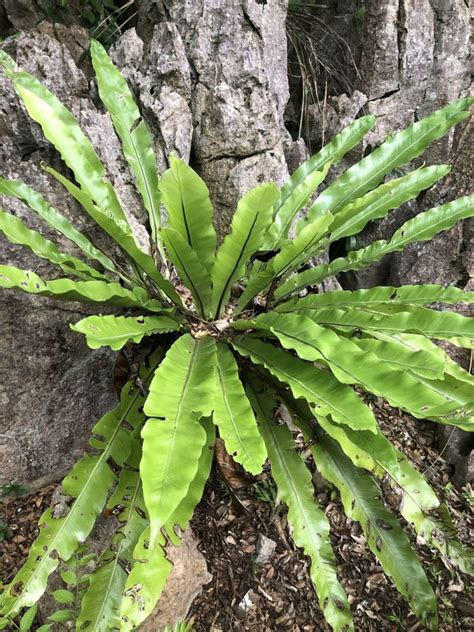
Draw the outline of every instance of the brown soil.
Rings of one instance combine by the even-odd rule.
[[[265,480],[241,492],[233,492],[215,475],[208,485],[204,498],[198,507],[192,522],[193,529],[200,539],[200,549],[204,555],[213,578],[193,604],[191,618],[196,632],[293,632],[330,630],[323,618],[309,575],[309,560],[291,543],[284,507],[276,503],[272,488]],[[422,628],[367,546],[359,525],[345,516],[339,499],[330,487],[316,488],[316,498],[330,520],[333,546],[337,557],[339,575],[349,598],[358,632],[398,631],[421,632]],[[436,428],[434,424],[420,422],[381,403],[375,405],[378,420],[387,436],[408,455],[415,466],[425,474],[441,500],[449,506],[461,541],[471,544],[474,525],[472,510],[472,490],[469,486],[460,490],[449,484],[451,469],[439,456],[436,446]],[[473,592],[469,597],[470,578],[445,567],[439,556],[427,547],[419,545],[411,538],[438,598],[441,632],[474,630]],[[256,547],[261,533],[278,543],[274,556],[261,566],[256,563]],[[396,511],[397,497],[384,483],[385,501]],[[244,598],[252,604],[246,609]]]
[[[289,632],[330,630],[323,618],[309,576],[309,561],[291,542],[284,507],[276,502],[274,487],[265,473],[256,483],[241,490],[231,490],[215,471],[191,523],[213,578],[193,604],[190,619],[196,632]],[[330,487],[319,486],[315,495],[331,522],[332,540],[338,563],[338,571],[349,598],[358,631],[422,631],[421,627],[368,548],[358,525],[345,517],[338,497]],[[423,471],[443,502],[449,505],[460,539],[465,543],[471,542],[474,523],[472,511],[472,489],[468,486],[461,491],[449,483],[451,471],[436,449],[436,430],[434,424],[419,422],[385,405],[375,405],[379,422],[390,439],[408,455],[414,465]],[[438,598],[441,632],[474,630],[474,606],[468,577],[444,566],[438,555],[416,541],[410,534]],[[0,578],[6,584],[21,566],[37,530],[37,520],[48,504],[55,486],[48,486],[36,494],[20,498],[7,497],[0,505],[0,519],[8,524],[12,532],[11,538],[0,543]],[[276,543],[276,550],[266,562],[257,564],[258,541],[262,534]],[[387,503],[396,509],[397,497],[383,484]]]

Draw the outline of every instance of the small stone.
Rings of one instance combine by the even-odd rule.
[[[166,550],[167,558],[173,563],[173,568],[168,578],[165,588],[155,609],[140,628],[141,632],[155,632],[169,626],[173,629],[178,622],[185,620],[193,601],[201,591],[203,586],[212,580],[212,576],[208,571],[206,562],[198,547],[198,543],[190,528],[182,534],[180,546],[169,545]]]
[[[265,536],[266,535],[261,534],[257,543],[257,555],[256,560],[258,564],[263,564],[269,561],[269,560],[273,555],[275,551],[277,546],[276,542]]]
[[[249,590],[244,596],[240,603],[237,605],[238,612],[242,617],[256,606],[256,595],[253,590]]]

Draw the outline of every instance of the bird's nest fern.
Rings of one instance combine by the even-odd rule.
[[[118,265],[111,254],[99,249],[38,193],[19,181],[0,179],[0,194],[19,199],[85,254],[82,260],[67,253],[9,212],[0,211],[0,229],[8,239],[63,269],[64,277],[47,280],[30,271],[0,264],[0,286],[65,300],[94,302],[123,308],[118,315],[90,316],[73,325],[92,349],[106,345],[117,351],[128,344],[148,343],[139,374],[125,385],[118,405],[93,426],[89,449],[63,481],[62,492],[70,498],[67,514],[57,517],[51,508],[41,517],[38,536],[23,567],[2,594],[0,628],[9,627],[18,615],[38,602],[47,589],[48,577],[83,545],[105,506],[118,516],[118,530],[91,575],[76,618],[76,630],[135,630],[154,608],[172,566],[165,556],[166,542],[178,543],[201,497],[211,466],[216,433],[235,460],[256,476],[268,457],[280,500],[287,505],[293,540],[311,558],[311,575],[325,618],[335,631],[354,629],[349,603],[337,573],[327,517],[315,501],[312,477],[305,455],[295,450],[294,425],[309,444],[317,470],[339,491],[347,515],[360,523],[371,550],[426,629],[437,630],[435,594],[400,522],[385,506],[376,479],[387,476],[401,492],[400,514],[428,545],[438,549],[446,564],[472,574],[470,556],[456,540],[449,515],[423,477],[382,433],[372,410],[360,395],[360,389],[381,397],[424,422],[433,421],[472,430],[472,378],[431,340],[445,340],[472,349],[474,334],[473,321],[454,312],[431,309],[430,304],[473,302],[473,295],[454,287],[423,285],[318,293],[317,285],[327,277],[363,267],[417,240],[427,240],[474,213],[474,197],[464,197],[422,213],[405,223],[388,241],[378,241],[326,264],[306,265],[335,241],[353,235],[433,185],[450,171],[447,165],[421,167],[393,180],[385,177],[421,154],[427,146],[468,115],[469,98],[454,102],[400,132],[334,180],[313,202],[314,194],[328,172],[376,123],[371,115],[356,120],[294,172],[280,189],[270,181],[246,193],[238,203],[229,232],[218,248],[209,191],[200,176],[178,158],[170,157],[170,167],[159,179],[149,133],[127,85],[101,45],[93,41],[91,52],[101,99],[109,112],[149,218],[150,248],[146,252],[136,239],[125,211],[93,147],[69,111],[36,78],[18,68],[4,52],[0,62],[26,108],[74,175],[72,181],[50,168],[46,169],[116,243],[128,265]],[[284,404],[294,424],[290,429],[276,414]],[[294,220],[306,208],[303,221]]]

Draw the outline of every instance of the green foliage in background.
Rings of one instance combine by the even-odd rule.
[[[434,591],[398,518],[383,503],[378,480],[387,476],[402,495],[400,511],[408,526],[453,567],[472,574],[472,557],[456,540],[450,516],[424,478],[385,437],[361,391],[379,396],[425,423],[430,421],[473,430],[473,378],[431,341],[444,340],[472,349],[474,342],[474,322],[460,314],[430,308],[431,304],[473,303],[474,295],[453,287],[426,285],[318,293],[318,283],[339,272],[359,269],[418,240],[427,240],[474,214],[474,196],[464,197],[423,212],[404,224],[389,241],[378,241],[326,264],[308,264],[336,241],[358,234],[366,225],[421,194],[449,172],[447,165],[425,166],[388,181],[385,177],[422,154],[426,147],[468,116],[469,98],[454,102],[395,135],[333,181],[317,197],[314,193],[329,171],[376,123],[371,115],[355,121],[295,171],[281,189],[269,181],[246,193],[238,203],[229,231],[220,246],[213,226],[213,210],[206,184],[187,164],[171,156],[169,169],[158,179],[151,138],[127,85],[101,45],[93,41],[91,51],[101,99],[108,110],[148,216],[149,248],[142,246],[95,150],[70,112],[40,82],[2,53],[0,62],[29,113],[65,161],[72,179],[46,168],[118,246],[121,263],[97,247],[40,194],[18,181],[0,179],[0,194],[21,200],[84,254],[80,259],[67,253],[7,211],[0,214],[0,229],[7,238],[60,267],[64,275],[51,281],[31,271],[0,264],[0,286],[63,300],[83,301],[122,308],[116,315],[90,316],[73,325],[92,349],[107,345],[116,351],[131,343],[140,343],[146,352],[137,377],[126,383],[117,406],[95,424],[86,453],[63,481],[63,493],[71,498],[67,513],[57,517],[50,508],[41,516],[39,535],[24,566],[2,594],[0,629],[35,606],[47,589],[49,576],[78,552],[104,508],[118,516],[118,529],[89,577],[75,621],[77,630],[135,630],[154,608],[172,567],[164,551],[168,539],[177,544],[199,501],[210,472],[216,432],[231,455],[250,473],[258,476],[268,457],[279,499],[287,505],[293,540],[311,559],[311,576],[325,617],[333,630],[353,630],[351,610],[337,571],[327,517],[317,503],[308,459],[296,449],[294,434],[276,413],[283,404],[309,446],[320,474],[338,490],[347,515],[361,524],[369,547],[427,631],[439,629]],[[296,218],[306,208],[304,220]]]

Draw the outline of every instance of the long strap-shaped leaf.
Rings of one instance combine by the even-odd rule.
[[[152,257],[143,252],[137,245],[131,230],[126,222],[119,220],[109,212],[96,205],[88,193],[78,187],[73,183],[52,168],[46,168],[46,171],[55,177],[81,205],[86,211],[107,234],[111,236],[122,249],[132,260],[136,265],[150,277],[168,298],[172,300],[175,304],[181,305],[181,300],[170,282],[162,276],[158,270]]]
[[[70,327],[74,331],[84,334],[88,345],[91,349],[107,346],[116,351],[122,348],[129,342],[139,343],[144,336],[178,330],[180,325],[176,320],[167,316],[146,316],[130,317],[109,315],[105,316],[98,316],[94,315],[85,318]]]
[[[41,125],[44,135],[56,148],[65,162],[72,170],[81,188],[76,187],[54,170],[48,169],[57,179],[61,181],[107,233],[113,237],[117,242],[146,272],[173,301],[179,304],[180,299],[159,273],[155,266],[152,258],[146,255],[138,248],[124,212],[113,187],[105,178],[105,170],[92,145],[80,128],[75,118],[60,101],[33,76],[25,72],[9,72],[17,92],[23,101],[30,116]]]
[[[0,177],[0,194],[17,198],[26,204],[54,229],[65,236],[77,246],[79,247],[86,256],[97,261],[102,264],[105,269],[114,273],[118,272],[112,260],[105,255],[92,244],[88,238],[75,228],[71,222],[49,204],[41,194],[29,187],[21,181],[9,180]]]
[[[445,373],[447,361],[447,357],[443,350],[434,344],[432,350],[424,349],[408,348],[391,336],[384,340],[380,340],[368,337],[352,340],[364,353],[372,353],[383,361],[393,365],[398,371],[411,371],[430,379],[442,379]]]
[[[346,432],[328,418],[318,417],[318,422],[324,429],[339,445],[356,466],[372,471],[380,477],[388,475],[401,492],[402,498],[399,508],[400,513],[406,520],[426,542],[440,551],[448,565],[452,564],[467,574],[474,575],[474,552],[464,547],[456,540],[456,533],[447,508],[439,502],[438,498],[421,473],[412,466],[404,454],[395,448],[379,429],[376,434],[365,431],[355,432],[350,429]]]
[[[137,629],[153,610],[164,586],[172,566],[165,556],[164,547],[166,543],[162,534],[154,547],[150,547],[150,529],[146,528],[135,547],[133,555],[135,561],[124,587],[121,609],[121,632],[127,632]],[[177,546],[180,542],[180,537],[174,531],[176,525],[183,532],[187,527],[196,506],[201,498],[211,469],[215,436],[215,430],[210,418],[202,418],[200,422],[206,434],[206,439],[199,458],[197,472],[188,489],[186,495],[174,511],[165,528],[168,538]]]
[[[397,588],[407,599],[412,609],[427,630],[438,630],[436,598],[420,562],[411,547],[408,539],[395,516],[386,509],[380,498],[379,488],[368,474],[353,465],[334,441],[327,436],[318,434],[318,439],[311,449],[317,467],[322,476],[335,485],[340,493],[345,512],[349,517],[359,522],[363,528],[369,547],[381,563],[384,570],[393,580]]]
[[[319,197],[308,213],[309,221],[326,212],[337,213],[345,204],[361,196],[379,183],[385,175],[420,155],[430,143],[444,135],[450,128],[469,116],[468,106],[474,101],[468,97],[449,104],[444,108],[415,123],[395,135],[335,180]]]
[[[126,581],[123,593],[120,614],[121,625],[120,632],[131,632],[137,629],[140,625],[153,610],[164,588],[169,575],[173,567],[171,562],[167,559],[165,549],[167,538],[160,532],[153,546],[150,546],[150,528],[146,527],[134,549],[134,555],[135,563]]]
[[[439,165],[422,168],[397,179],[392,180],[380,186],[341,209],[335,217],[331,225],[331,241],[359,233],[370,221],[384,217],[389,210],[398,208],[408,201],[417,197],[421,191],[428,189],[450,172],[450,167],[446,165]]]
[[[360,232],[368,222],[385,216],[389,210],[397,208],[407,201],[416,197],[421,191],[430,187],[437,181],[449,172],[449,166],[442,165],[431,167],[423,168],[400,178],[381,185],[353,202],[347,205],[337,213],[330,226],[331,231],[327,238],[320,242],[318,249],[312,256],[328,248],[331,242]],[[329,216],[334,217],[330,213],[324,213],[319,219]],[[307,229],[307,225],[303,225],[300,234]]]
[[[421,418],[437,416],[441,414],[447,415],[461,408],[467,402],[460,396],[456,398],[452,392],[444,393],[435,382],[431,383],[406,371],[402,372],[388,362],[384,363],[371,353],[363,351],[351,340],[338,336],[335,332],[319,326],[308,317],[298,314],[283,314],[269,313],[257,317],[254,322],[257,327],[262,326],[276,335],[283,347],[295,350],[300,358],[311,362],[322,361],[328,364],[338,381],[347,384],[361,385],[367,390],[386,399],[393,405],[407,410],[417,417]]]
[[[163,200],[163,204],[168,212],[168,226],[177,231],[196,254],[204,268],[210,273],[214,264],[217,239],[213,224],[213,210],[206,184],[195,171],[184,162],[174,156],[170,156],[170,168],[163,175],[159,185]]]
[[[358,347],[366,352],[373,353],[379,358],[398,369],[409,371],[412,378],[448,399],[464,404],[471,404],[474,400],[474,377],[454,362],[438,347],[434,343],[431,347],[409,349],[399,340],[392,336],[392,340],[381,340],[366,338],[355,341]],[[426,362],[421,362],[424,357]]]
[[[251,254],[259,250],[272,216],[272,207],[278,195],[278,190],[272,182],[255,188],[242,197],[238,205],[232,221],[230,234],[226,236],[223,243],[218,251],[212,276],[213,284],[213,312],[217,318],[221,314],[222,309],[230,294],[232,284],[241,277]]]
[[[206,440],[199,459],[198,468],[197,472],[187,491],[186,495],[175,510],[165,526],[165,530],[168,537],[176,546],[180,543],[180,534],[186,530],[193,515],[195,508],[201,499],[203,494],[205,485],[209,477],[213,461],[216,431],[215,426],[211,417],[202,417],[199,422],[206,432]]]
[[[126,80],[112,62],[104,48],[99,42],[91,40],[91,55],[100,97],[111,117],[115,129],[120,139],[124,155],[134,176],[136,185],[143,199],[145,207],[148,212],[153,239],[162,252],[160,242],[159,229],[161,224],[160,217],[160,198],[158,188],[158,178],[156,162],[152,146],[151,136],[141,116]]]
[[[57,567],[60,559],[67,560],[90,533],[105,503],[109,490],[116,481],[116,477],[108,462],[110,458],[119,466],[123,465],[129,454],[130,449],[129,432],[144,422],[142,411],[143,397],[139,389],[128,383],[123,389],[120,404],[106,415],[93,427],[90,445],[99,453],[93,456],[86,455],[77,463],[63,482],[63,493],[70,496],[74,499],[67,514],[62,517],[55,517],[53,508],[46,511],[39,520],[40,534],[33,544],[26,562],[2,596],[1,615],[8,620],[16,615],[22,608],[31,606],[37,602],[45,591],[49,576]],[[160,351],[152,359],[151,369],[146,373],[142,373],[142,378],[146,381],[153,371],[162,356]]]
[[[429,305],[436,302],[449,304],[460,303],[474,303],[474,292],[468,292],[453,286],[446,287],[434,284],[424,285],[407,285],[399,287],[383,286],[352,291],[346,290],[339,290],[318,294],[311,294],[299,299],[294,299],[276,307],[276,312],[299,312],[325,307],[344,308],[361,306],[365,307],[383,305],[387,304],[392,305],[398,303],[416,305]]]
[[[347,257],[337,259],[327,264],[322,264],[298,274],[281,285],[274,294],[277,298],[282,299],[291,293],[300,291],[308,286],[317,284],[326,278],[350,270],[359,270],[393,252],[402,250],[412,242],[428,240],[438,233],[449,229],[461,220],[474,215],[474,195],[459,198],[451,202],[431,209],[418,215],[404,224],[395,232],[390,241],[379,240],[362,249],[350,252]]]
[[[241,310],[259,293],[263,291],[271,285],[272,281],[285,274],[297,267],[311,256],[313,250],[318,243],[333,219],[331,214],[327,214],[305,227],[295,239],[286,243],[278,254],[269,261],[265,269],[261,270],[254,276],[250,278],[246,288],[237,303],[237,312]]]
[[[206,318],[211,315],[211,304],[212,298],[211,277],[209,272],[202,264],[197,254],[179,232],[173,229],[169,228],[161,230],[168,255],[177,270],[180,277],[193,296],[194,302],[198,312],[202,317]]]
[[[29,114],[42,128],[44,136],[56,147],[65,162],[73,171],[76,179],[83,189],[97,204],[100,208],[109,213],[118,221],[127,224],[126,218],[114,190],[105,179],[105,169],[89,140],[81,130],[75,118],[59,100],[33,76],[23,71],[9,73],[17,93],[21,98]]]
[[[98,280],[90,281],[74,281],[70,279],[63,278],[50,281],[45,281],[38,275],[30,271],[19,269],[12,266],[0,265],[0,287],[9,288],[16,288],[28,293],[54,297],[58,299],[72,301],[107,303],[127,307],[138,306],[151,311],[163,311],[163,305],[157,301],[149,298],[148,294],[140,288],[136,288],[132,291],[124,288],[119,283],[110,283]]]
[[[297,183],[297,178],[291,178],[289,182],[295,185],[291,192],[281,204],[277,204],[278,208],[273,221],[268,232],[268,235],[263,245],[263,250],[273,250],[278,248],[282,242],[286,241],[292,223],[297,214],[305,207],[309,200],[326,176],[331,163],[326,163],[321,170],[311,170],[301,181]]]
[[[282,186],[279,199],[275,206],[275,227],[271,229],[264,243],[264,249],[274,249],[286,235],[289,227],[288,219],[290,223],[294,216],[305,204],[308,200],[304,201],[304,196],[300,192],[305,192],[309,184],[313,185],[313,191],[323,179],[329,166],[337,164],[347,152],[359,143],[366,134],[375,124],[376,120],[375,116],[365,116],[353,122],[346,127],[318,152],[312,156],[296,169],[289,180]],[[315,176],[315,185],[312,181],[315,172],[324,173],[323,178],[318,182],[319,176]],[[300,207],[293,213],[296,206],[293,202],[303,200]]]
[[[112,629],[120,629],[120,609],[123,591],[128,576],[127,569],[133,562],[133,551],[141,535],[147,526],[147,522],[144,503],[141,490],[141,483],[138,469],[141,452],[139,440],[139,433],[135,433],[132,442],[131,454],[126,461],[126,466],[121,470],[117,487],[107,504],[108,510],[115,513],[119,522],[119,527],[113,536],[110,546],[99,558],[96,569],[90,576],[88,588],[82,600],[76,624],[77,629],[86,629],[92,632],[107,632]]]
[[[426,542],[440,550],[447,565],[452,564],[464,572],[474,575],[474,554],[468,549],[464,549],[456,539],[456,534],[447,508],[440,503],[434,492],[428,484],[423,475],[414,468],[403,453],[397,450],[378,428],[376,433],[365,431],[357,431],[337,425],[331,419],[318,415],[317,420],[320,425],[340,446],[355,466],[374,472],[379,478],[388,475],[402,494],[399,510],[401,514],[407,521]],[[286,389],[278,388],[278,395],[282,401],[298,418],[294,420],[307,432],[307,426],[314,418],[310,408],[301,400],[294,399]]]
[[[107,281],[107,277],[72,255],[61,252],[57,246],[38,232],[27,227],[23,221],[15,216],[0,210],[0,230],[11,243],[19,244],[27,247],[36,255],[60,267],[63,271],[67,273],[83,279],[99,279]]]
[[[214,340],[208,337],[198,340],[186,334],[174,343],[154,376],[144,408],[146,415],[153,418],[148,420],[142,432],[143,440],[143,456],[140,466],[145,500],[150,519],[151,535],[151,547],[156,542],[160,530],[186,495],[187,489],[197,473],[199,458],[207,436],[199,423],[200,416],[208,416],[212,412],[214,399],[216,352]]]
[[[361,429],[376,430],[376,422],[372,412],[362,401],[352,389],[340,383],[329,371],[325,371],[309,363],[305,362],[274,346],[248,336],[234,338],[232,345],[241,355],[249,357],[253,363],[262,365],[275,377],[288,385],[296,398],[302,397],[321,414],[331,414],[334,420],[355,429]]]
[[[368,332],[380,330],[389,333],[420,333],[428,337],[446,339],[458,337],[474,338],[474,320],[456,313],[445,311],[439,311],[421,307],[410,307],[409,311],[394,313],[376,313],[359,309],[324,309],[305,312],[314,322],[345,330],[352,330],[361,329]]]
[[[474,387],[474,376],[462,368],[458,363],[453,360],[434,343],[424,336],[413,334],[404,334],[388,335],[381,332],[374,332],[374,336],[378,339],[373,342],[387,342],[408,351],[413,354],[420,353],[429,353],[431,357],[429,365],[433,365],[437,360],[433,361],[433,356],[439,357],[444,364],[444,372],[454,377],[459,381],[466,382]],[[442,376],[434,375],[428,370],[421,370],[417,367],[412,367],[410,370],[424,377],[433,378],[438,378]],[[359,340],[358,344],[363,341]]]
[[[280,198],[277,206],[277,210],[280,208],[297,187],[305,181],[308,175],[315,171],[320,171],[327,163],[338,164],[347,152],[357,145],[376,123],[376,117],[372,115],[359,118],[348,125],[317,153],[312,156],[298,167],[294,172],[289,180],[282,186]]]
[[[325,515],[315,502],[311,475],[300,455],[295,451],[295,444],[291,433],[286,425],[278,425],[273,421],[274,399],[265,393],[257,392],[254,385],[248,385],[248,394],[256,413],[262,435],[266,444],[271,464],[272,475],[277,485],[279,498],[288,506],[288,521],[292,528],[292,538],[311,559],[311,577],[316,589],[319,601],[325,617],[334,630],[353,630],[353,624],[347,597],[337,577],[336,563],[329,536],[329,524]]]
[[[260,473],[267,455],[265,445],[260,435],[252,409],[250,405],[239,377],[238,366],[232,353],[226,345],[218,343],[217,348],[217,363],[216,378],[217,382],[215,397],[214,421],[219,428],[220,434],[230,455],[248,471],[254,474]]]

